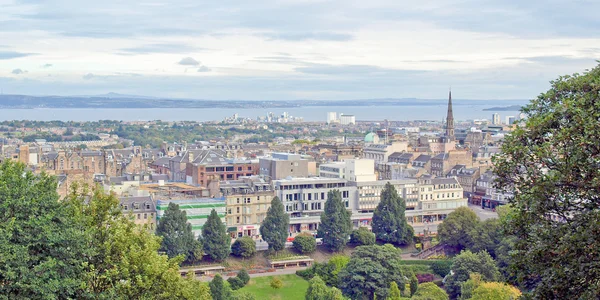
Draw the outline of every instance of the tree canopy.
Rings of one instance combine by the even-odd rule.
[[[267,242],[270,250],[279,251],[284,249],[287,239],[289,231],[289,215],[285,212],[283,204],[278,197],[274,197],[271,202],[271,205],[267,212],[267,216],[263,221],[260,228],[260,232],[263,240]]]
[[[171,258],[182,254],[187,261],[191,261],[195,260],[197,254],[201,259],[201,251],[198,251],[202,246],[199,241],[195,239],[191,224],[187,222],[186,212],[181,210],[177,204],[170,202],[162,217],[160,219],[155,233],[162,238],[161,246],[161,250],[166,252],[166,254]]]
[[[405,216],[406,205],[405,200],[399,196],[394,186],[389,182],[387,182],[380,196],[380,201],[373,214],[372,223],[372,230],[378,240],[399,245],[404,245],[412,243],[414,236],[414,229],[407,222]]]
[[[204,252],[213,259],[219,261],[223,260],[228,257],[231,251],[231,239],[226,230],[226,225],[221,220],[216,211],[213,209],[207,219],[207,220],[202,229],[202,238],[204,246]]]
[[[440,241],[450,246],[458,247],[460,249],[466,249],[471,243],[470,234],[471,230],[475,229],[479,222],[478,216],[468,207],[459,207],[448,215],[446,219],[438,227],[438,234]]]
[[[240,238],[239,238],[231,245],[232,254],[236,256],[245,258],[249,258],[255,255],[256,253],[256,243],[251,237],[245,236]]]
[[[482,280],[489,281],[497,281],[501,277],[495,262],[489,254],[485,251],[474,253],[468,250],[464,250],[454,258],[452,268],[451,266],[452,274],[446,277],[445,288],[449,295],[453,298],[455,298],[461,294],[461,285],[469,279],[472,273],[480,273]]]
[[[324,211],[321,215],[321,223],[318,228],[318,236],[323,238],[323,245],[331,251],[339,251],[343,250],[347,243],[352,229],[351,213],[346,208],[342,200],[341,194],[339,190],[334,190],[329,192],[328,193],[328,198],[325,204]]]

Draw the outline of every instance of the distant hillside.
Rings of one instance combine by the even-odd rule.
[[[522,107],[521,105],[510,105],[512,106],[500,107],[495,107],[483,109],[485,111],[520,111]]]

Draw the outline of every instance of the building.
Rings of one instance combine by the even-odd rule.
[[[141,226],[147,226],[145,227],[153,232],[156,228],[157,212],[155,204],[150,196],[143,196],[139,197],[123,197],[119,198],[120,202],[120,206],[124,215],[128,216],[136,225]]]
[[[382,144],[373,144],[365,145],[363,152],[363,158],[369,159],[373,159],[377,163],[383,163],[388,162],[388,157],[394,153],[399,152],[407,152],[408,148],[408,142],[394,142],[388,145]]]
[[[340,121],[337,118],[337,113],[335,112],[328,112],[327,115],[327,124],[339,123],[338,122]]]
[[[277,180],[273,181],[276,196],[282,201],[286,211],[290,216],[290,235],[301,232],[306,231],[316,232],[320,223],[320,216],[324,209],[325,203],[329,192],[335,190],[339,190],[346,207],[352,214],[353,221],[361,217],[355,213],[357,201],[356,186],[349,185],[347,180],[342,179],[314,177],[312,178],[294,178]]]
[[[266,176],[271,180],[283,179],[289,177],[303,177],[314,176],[316,173],[316,163],[303,158],[300,154],[280,153],[273,153],[271,157],[259,158],[259,175]]]
[[[340,162],[321,164],[319,167],[319,177],[330,178],[335,178],[346,179],[352,181],[372,181],[376,180],[374,160],[368,159],[351,159]]]
[[[474,192],[475,192],[476,184],[477,179],[480,177],[480,169],[477,167],[469,168],[465,165],[458,164],[453,167],[448,173],[445,177],[456,177],[459,183],[463,189],[464,197],[470,199]]]
[[[505,117],[506,121],[506,125],[511,125],[517,120],[515,116],[507,116]]]
[[[410,223],[432,223],[444,221],[447,215],[459,207],[467,206],[467,199],[463,197],[463,190],[456,178],[430,178],[425,176],[419,179],[419,188],[418,193],[420,204],[420,210],[416,210],[412,212],[407,211],[407,218]]]
[[[430,175],[438,177],[445,177],[452,167],[458,164],[461,164],[471,168],[472,164],[472,156],[471,152],[464,150],[457,150],[443,153],[437,155],[431,159],[431,164]]]
[[[494,113],[492,116],[492,124],[495,125],[501,125],[501,118],[499,113]]]
[[[175,199],[169,199],[168,197],[156,196],[157,221],[159,222],[164,213],[167,209],[170,203],[178,204],[181,210],[185,211],[187,216],[188,221],[192,226],[192,230],[196,236],[201,235],[201,230],[207,219],[213,209],[217,212],[222,221],[225,223],[226,209],[226,205],[225,198],[200,198],[190,197]]]
[[[454,122],[452,104],[451,91],[449,91],[449,95],[448,106],[446,122],[446,129],[445,138],[449,141],[455,141]]]
[[[353,115],[349,115],[341,114],[339,120],[341,125],[352,125],[356,124],[355,116]]]
[[[357,211],[361,213],[372,213],[380,202],[381,193],[388,182],[392,184],[398,193],[406,202],[406,210],[413,210],[417,208],[419,204],[418,191],[418,183],[417,179],[408,179],[404,180],[374,181],[352,182],[349,183],[357,187],[356,196],[358,200]],[[369,218],[369,222],[364,223],[365,220],[361,220],[365,226],[371,223]]]

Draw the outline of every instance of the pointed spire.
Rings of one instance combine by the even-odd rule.
[[[454,134],[454,123],[452,106],[451,87],[449,90],[449,95],[448,106],[446,122],[446,136],[449,140],[453,141],[455,139]]]

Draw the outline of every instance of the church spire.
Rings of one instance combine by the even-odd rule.
[[[452,105],[451,89],[449,92],[448,108],[447,112],[446,125],[446,137],[451,141],[455,140],[454,133],[454,123]]]

